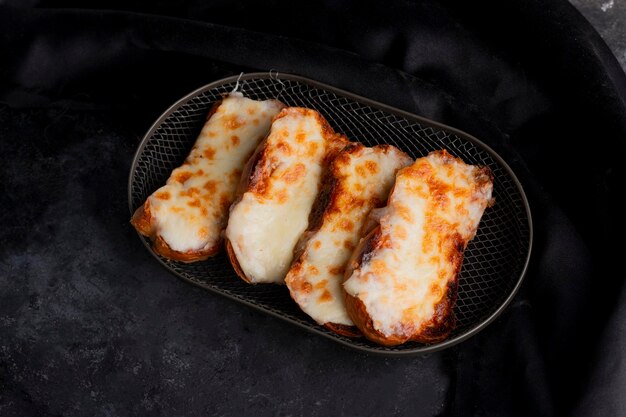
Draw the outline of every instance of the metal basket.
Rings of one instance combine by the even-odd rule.
[[[337,131],[345,134],[350,139],[371,146],[381,143],[392,144],[416,158],[434,150],[445,149],[469,163],[489,166],[494,174],[494,195],[497,203],[485,212],[476,235],[467,247],[459,278],[458,299],[454,310],[457,320],[457,327],[446,341],[430,345],[411,342],[397,347],[379,346],[363,338],[355,339],[340,336],[315,323],[292,300],[285,285],[249,285],[237,277],[224,253],[206,261],[188,264],[168,260],[159,256],[152,250],[148,239],[141,237],[148,250],[169,270],[179,277],[201,287],[251,306],[353,348],[374,353],[394,355],[425,353],[451,346],[475,334],[492,321],[510,302],[520,285],[529,262],[532,240],[532,221],[527,199],[517,178],[502,158],[480,141],[463,132],[368,99],[302,77],[286,74],[252,73],[216,81],[189,94],[170,107],[153,125],[142,140],[133,162],[129,179],[129,203],[131,214],[155,190],[164,184],[173,169],[184,161],[199,133],[212,104],[237,86],[248,97],[259,100],[277,98],[290,106],[308,107],[319,111]]]

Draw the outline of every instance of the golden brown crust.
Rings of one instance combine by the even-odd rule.
[[[348,315],[365,337],[374,342],[384,346],[392,346],[401,344],[407,342],[410,338],[396,335],[387,336],[376,330],[364,304],[360,299],[345,292],[345,303]],[[361,239],[347,265],[344,277],[345,281],[351,276],[354,271],[360,267],[366,257],[378,247],[382,244],[380,226],[378,226],[370,231],[368,235]]]
[[[205,249],[197,251],[180,252],[171,249],[167,243],[159,236],[157,236],[156,231],[152,225],[149,201],[148,199],[145,203],[136,210],[131,219],[131,223],[136,230],[141,234],[149,238],[153,243],[152,247],[155,252],[164,257],[173,260],[189,263],[205,260],[219,252],[220,247],[220,243]]]
[[[265,138],[257,147],[252,155],[248,160],[243,170],[240,181],[233,204],[233,206],[239,202],[246,191],[255,186],[261,180],[261,176],[257,172],[257,167],[264,162],[265,153],[267,146],[267,138]]]
[[[197,251],[180,252],[172,249],[169,246],[161,237],[157,235],[156,231],[152,223],[149,199],[147,199],[144,204],[137,209],[133,215],[130,222],[137,231],[144,236],[148,237],[152,242],[153,250],[160,255],[169,259],[188,263],[205,260],[212,256],[216,255],[219,251],[221,242],[209,248]],[[219,100],[212,105],[207,114],[206,119],[208,121],[221,105],[223,100]]]
[[[362,301],[344,291],[346,308],[348,315],[355,324],[359,331],[368,339],[384,346],[390,346],[400,344],[406,341],[397,337],[387,337],[375,330],[371,318],[367,312],[366,308]],[[380,225],[372,230],[364,237],[359,242],[346,266],[344,277],[344,281],[348,279],[356,269],[359,269],[365,257],[374,250],[381,242],[381,234]]]
[[[147,237],[152,238],[154,234],[153,227],[151,223],[151,216],[149,204],[149,201],[147,201],[135,211],[130,221],[134,228],[141,234]]]
[[[348,314],[358,328],[367,339],[384,346],[392,346],[401,344],[406,342],[407,340],[394,335],[388,337],[375,330],[371,318],[367,312],[365,306],[361,300],[346,293],[345,297],[346,307]]]
[[[226,251],[231,264],[236,273],[241,279],[250,284],[254,284],[247,277],[243,271],[238,261],[231,243],[228,238],[224,238],[225,242]]]
[[[205,260],[219,252],[220,247],[219,243],[209,248],[197,251],[180,252],[171,249],[161,236],[157,236],[153,243],[153,249],[160,255],[169,259],[187,263],[201,261]]]
[[[448,337],[455,325],[455,318],[453,310],[457,295],[458,277],[463,258],[464,243],[460,237],[453,241],[448,253],[450,262],[454,264],[455,270],[454,278],[449,281],[440,301],[435,307],[435,312],[433,318],[424,324],[410,335],[404,336],[395,334],[387,336],[376,330],[364,304],[360,299],[349,294],[345,293],[345,302],[348,315],[365,337],[374,342],[386,346],[392,346],[402,344],[408,341],[413,341],[427,344],[441,341]],[[364,238],[360,242],[347,265],[344,279],[348,279],[356,269],[360,268],[365,259],[375,250],[385,244],[381,237],[380,225],[374,229]]]
[[[268,185],[273,170],[267,153],[268,136],[260,143],[244,167],[241,178],[232,207],[239,203],[246,192],[252,192],[256,194],[263,195],[271,192]],[[328,142],[329,146],[325,155],[322,165],[328,167],[339,151],[343,149],[349,142],[344,136],[336,133],[320,113],[310,109],[297,107],[285,107],[273,118],[272,123],[284,117],[296,114],[303,116],[313,116],[318,121],[322,134]],[[246,282],[251,282],[245,275],[238,261],[230,243],[226,239],[226,247],[230,261],[238,275]],[[298,262],[305,240],[302,238],[308,235],[306,230],[294,249],[294,259]],[[314,203],[309,219],[315,221],[316,212],[321,208],[320,217],[323,212],[323,205]],[[323,174],[322,184],[327,175]],[[324,173],[329,170],[325,168]]]
[[[336,323],[328,322],[323,324],[324,327],[340,335],[348,337],[361,337],[362,335],[356,326],[347,325]],[[291,298],[297,303],[293,290],[301,291],[305,290],[297,285],[302,285],[311,287],[311,284],[303,280],[298,283],[297,284],[294,279],[288,287]],[[291,271],[302,269],[303,260],[299,255],[291,266]],[[299,272],[287,277],[286,281],[291,277],[301,277],[301,273]]]
[[[346,306],[348,314],[358,328],[369,340],[387,346],[391,346],[413,341],[427,344],[439,342],[447,338],[454,329],[456,320],[453,309],[456,302],[458,291],[458,277],[462,264],[464,251],[469,239],[465,239],[451,228],[451,234],[443,241],[442,255],[453,267],[454,274],[447,282],[443,290],[439,302],[435,305],[433,317],[418,329],[414,329],[406,336],[396,334],[387,336],[376,330],[364,304],[359,298],[346,293]],[[382,239],[380,224],[376,224],[374,228],[362,239],[353,254],[346,268],[344,279],[349,279],[353,272],[359,268],[376,249],[386,244]],[[446,204],[443,197],[445,193],[444,186],[426,172],[420,172],[426,168],[413,166],[404,169],[416,170],[415,174],[423,176],[428,184],[432,199],[441,204]],[[488,167],[480,167],[475,174],[476,188],[491,186],[494,176]],[[429,240],[427,234],[443,231],[448,225],[426,222],[425,240]],[[439,151],[440,156],[452,163],[459,160],[445,151]],[[395,190],[391,189],[390,198]]]
[[[324,324],[323,326],[332,331],[340,335],[347,337],[357,338],[358,337],[362,337],[362,333],[358,329],[356,326],[351,326],[335,323],[329,323]]]

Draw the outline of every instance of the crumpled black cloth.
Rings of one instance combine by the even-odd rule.
[[[305,415],[466,416],[543,415],[626,416],[626,295],[623,266],[625,226],[619,200],[626,183],[624,160],[626,133],[626,77],[604,43],[588,23],[565,0],[523,0],[474,2],[332,1],[297,3],[285,1],[90,1],[0,1],[0,416],[115,415]],[[519,294],[498,320],[476,336],[446,351],[418,357],[391,359],[358,353],[175,279],[146,252],[128,222],[126,185],[131,159],[143,133],[165,108],[187,92],[216,79],[243,71],[272,70],[303,75],[465,130],[489,144],[511,165],[528,193],[534,221],[535,238],[530,268]]]

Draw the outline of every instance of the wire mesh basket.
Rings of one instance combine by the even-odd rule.
[[[343,133],[351,140],[370,146],[382,143],[394,145],[416,159],[434,150],[444,149],[468,163],[489,166],[494,175],[494,196],[497,204],[485,211],[475,238],[468,244],[459,278],[458,299],[454,310],[457,322],[456,328],[446,341],[429,345],[411,342],[395,347],[379,346],[363,338],[349,338],[338,335],[317,324],[299,309],[290,297],[286,287],[277,285],[249,285],[237,277],[224,252],[206,261],[188,264],[165,259],[154,252],[147,238],[140,236],[147,249],[169,270],[179,277],[201,287],[251,306],[343,344],[368,352],[392,355],[425,353],[451,346],[473,335],[490,323],[508,304],[521,284],[530,256],[532,241],[532,223],[528,203],[521,185],[510,168],[494,151],[478,140],[463,132],[345,91],[298,76],[285,74],[253,73],[215,81],[189,94],[170,107],[151,127],[140,144],[132,165],[129,180],[129,206],[132,214],[151,193],[164,184],[173,169],[184,161],[202,128],[211,105],[236,87],[248,97],[259,100],[277,98],[289,106],[307,107],[319,111],[336,131]]]

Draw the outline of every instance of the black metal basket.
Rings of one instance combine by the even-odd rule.
[[[285,285],[249,285],[237,277],[224,253],[206,261],[188,264],[168,260],[157,255],[151,248],[149,240],[142,237],[144,244],[165,267],[179,277],[194,284],[246,304],[351,347],[374,353],[395,355],[431,352],[451,346],[475,334],[492,321],[508,305],[522,282],[530,257],[532,241],[532,221],[527,199],[519,182],[507,164],[491,149],[475,138],[463,132],[368,99],[302,77],[286,74],[253,73],[215,81],[189,94],[170,107],[153,125],[142,140],[133,162],[129,179],[129,203],[131,214],[155,190],[164,184],[173,169],[184,161],[199,133],[211,104],[236,87],[248,97],[261,100],[276,97],[289,106],[307,107],[319,111],[337,131],[345,134],[350,139],[371,146],[381,143],[392,144],[416,158],[438,149],[445,149],[469,163],[489,166],[494,174],[494,195],[497,203],[485,212],[475,237],[468,245],[459,279],[459,291],[455,311],[458,326],[446,341],[430,345],[410,343],[395,347],[379,346],[367,340],[342,337],[320,326],[302,312],[291,298]]]

